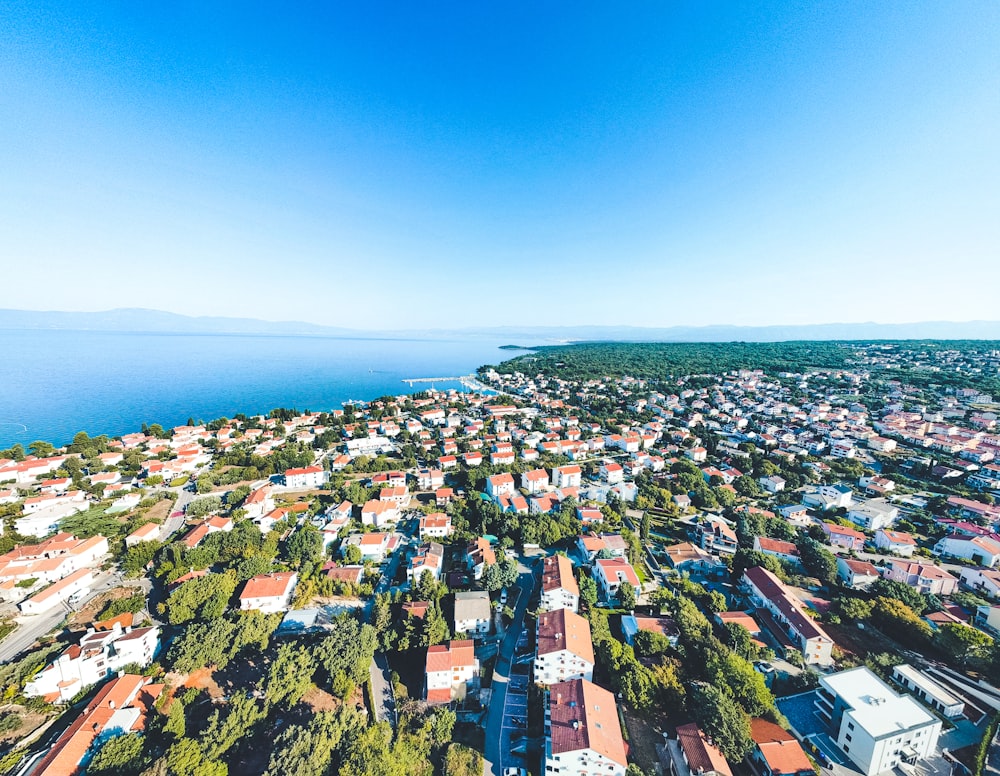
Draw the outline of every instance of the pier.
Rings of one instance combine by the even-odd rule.
[[[473,378],[472,374],[463,376],[437,377],[415,378],[405,378],[401,381],[413,387],[414,384],[419,383],[453,382],[461,382]]]

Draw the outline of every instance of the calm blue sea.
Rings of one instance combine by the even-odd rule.
[[[237,413],[256,414],[281,406],[320,411],[338,408],[346,400],[369,400],[381,395],[411,392],[402,378],[459,376],[472,373],[479,365],[501,361],[515,354],[498,349],[503,343],[477,339],[427,340],[390,340],[268,336],[160,334],[61,331],[0,331],[0,449],[40,439],[59,445],[69,442],[77,431],[114,435],[137,431],[143,422],[174,426],[190,418],[208,420]],[[461,387],[456,383],[437,383],[438,388]],[[417,384],[412,390],[430,387]]]

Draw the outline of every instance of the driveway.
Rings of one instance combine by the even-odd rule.
[[[370,668],[370,675],[372,686],[372,691],[375,707],[373,711],[376,722],[387,721],[395,728],[397,719],[395,701],[390,668],[384,653],[375,653]]]

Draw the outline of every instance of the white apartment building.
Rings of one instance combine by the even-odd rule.
[[[535,682],[546,685],[577,679],[592,680],[595,660],[589,622],[581,616],[568,609],[561,609],[539,614],[536,629],[536,655],[533,667]]]
[[[818,714],[828,725],[835,744],[866,776],[871,776],[894,769],[904,763],[911,765],[934,754],[942,725],[940,721],[910,696],[898,694],[869,669],[864,666],[827,676],[820,676],[815,706]]]

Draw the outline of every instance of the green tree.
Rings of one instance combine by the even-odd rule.
[[[349,565],[356,565],[360,563],[362,556],[360,548],[356,545],[351,544],[347,546],[343,551],[343,558],[345,563]]]
[[[108,739],[100,746],[87,768],[87,773],[93,776],[126,776],[140,772],[144,765],[142,736],[136,733],[121,734]]]
[[[993,646],[993,639],[985,633],[967,625],[959,623],[947,623],[940,626],[938,630],[934,635],[933,643],[954,661],[962,665],[966,664],[973,660],[979,660],[987,658],[990,654]]]
[[[364,721],[353,709],[343,705],[337,711],[316,713],[305,723],[291,725],[277,737],[265,776],[286,776],[291,773],[300,776],[323,776],[332,772],[331,767],[337,757],[344,741],[353,739],[364,726]]]
[[[481,753],[467,746],[456,743],[451,743],[446,750],[442,768],[442,776],[480,776],[483,772],[483,759]]]
[[[310,652],[292,643],[285,643],[280,646],[276,656],[269,669],[266,683],[265,700],[269,705],[295,705],[312,685],[312,676],[317,666]]]
[[[619,605],[626,610],[630,611],[634,610],[636,603],[636,590],[634,586],[627,582],[622,582],[616,595]]]
[[[837,565],[835,556],[818,542],[810,537],[802,535],[799,539],[797,546],[800,555],[800,559],[807,572],[816,577],[824,585],[831,588],[835,586],[837,581]]]
[[[721,690],[706,683],[698,682],[691,687],[688,695],[690,711],[706,734],[710,736],[726,758],[733,762],[740,762],[751,752],[753,745],[750,728],[750,719],[745,711]]]
[[[320,560],[322,553],[322,536],[318,528],[311,523],[306,523],[295,531],[286,543],[285,554],[290,564],[296,568],[301,568],[306,562],[315,563]]]
[[[598,590],[596,582],[593,577],[581,571],[578,581],[580,595],[580,602],[588,609],[594,608],[598,600]]]

